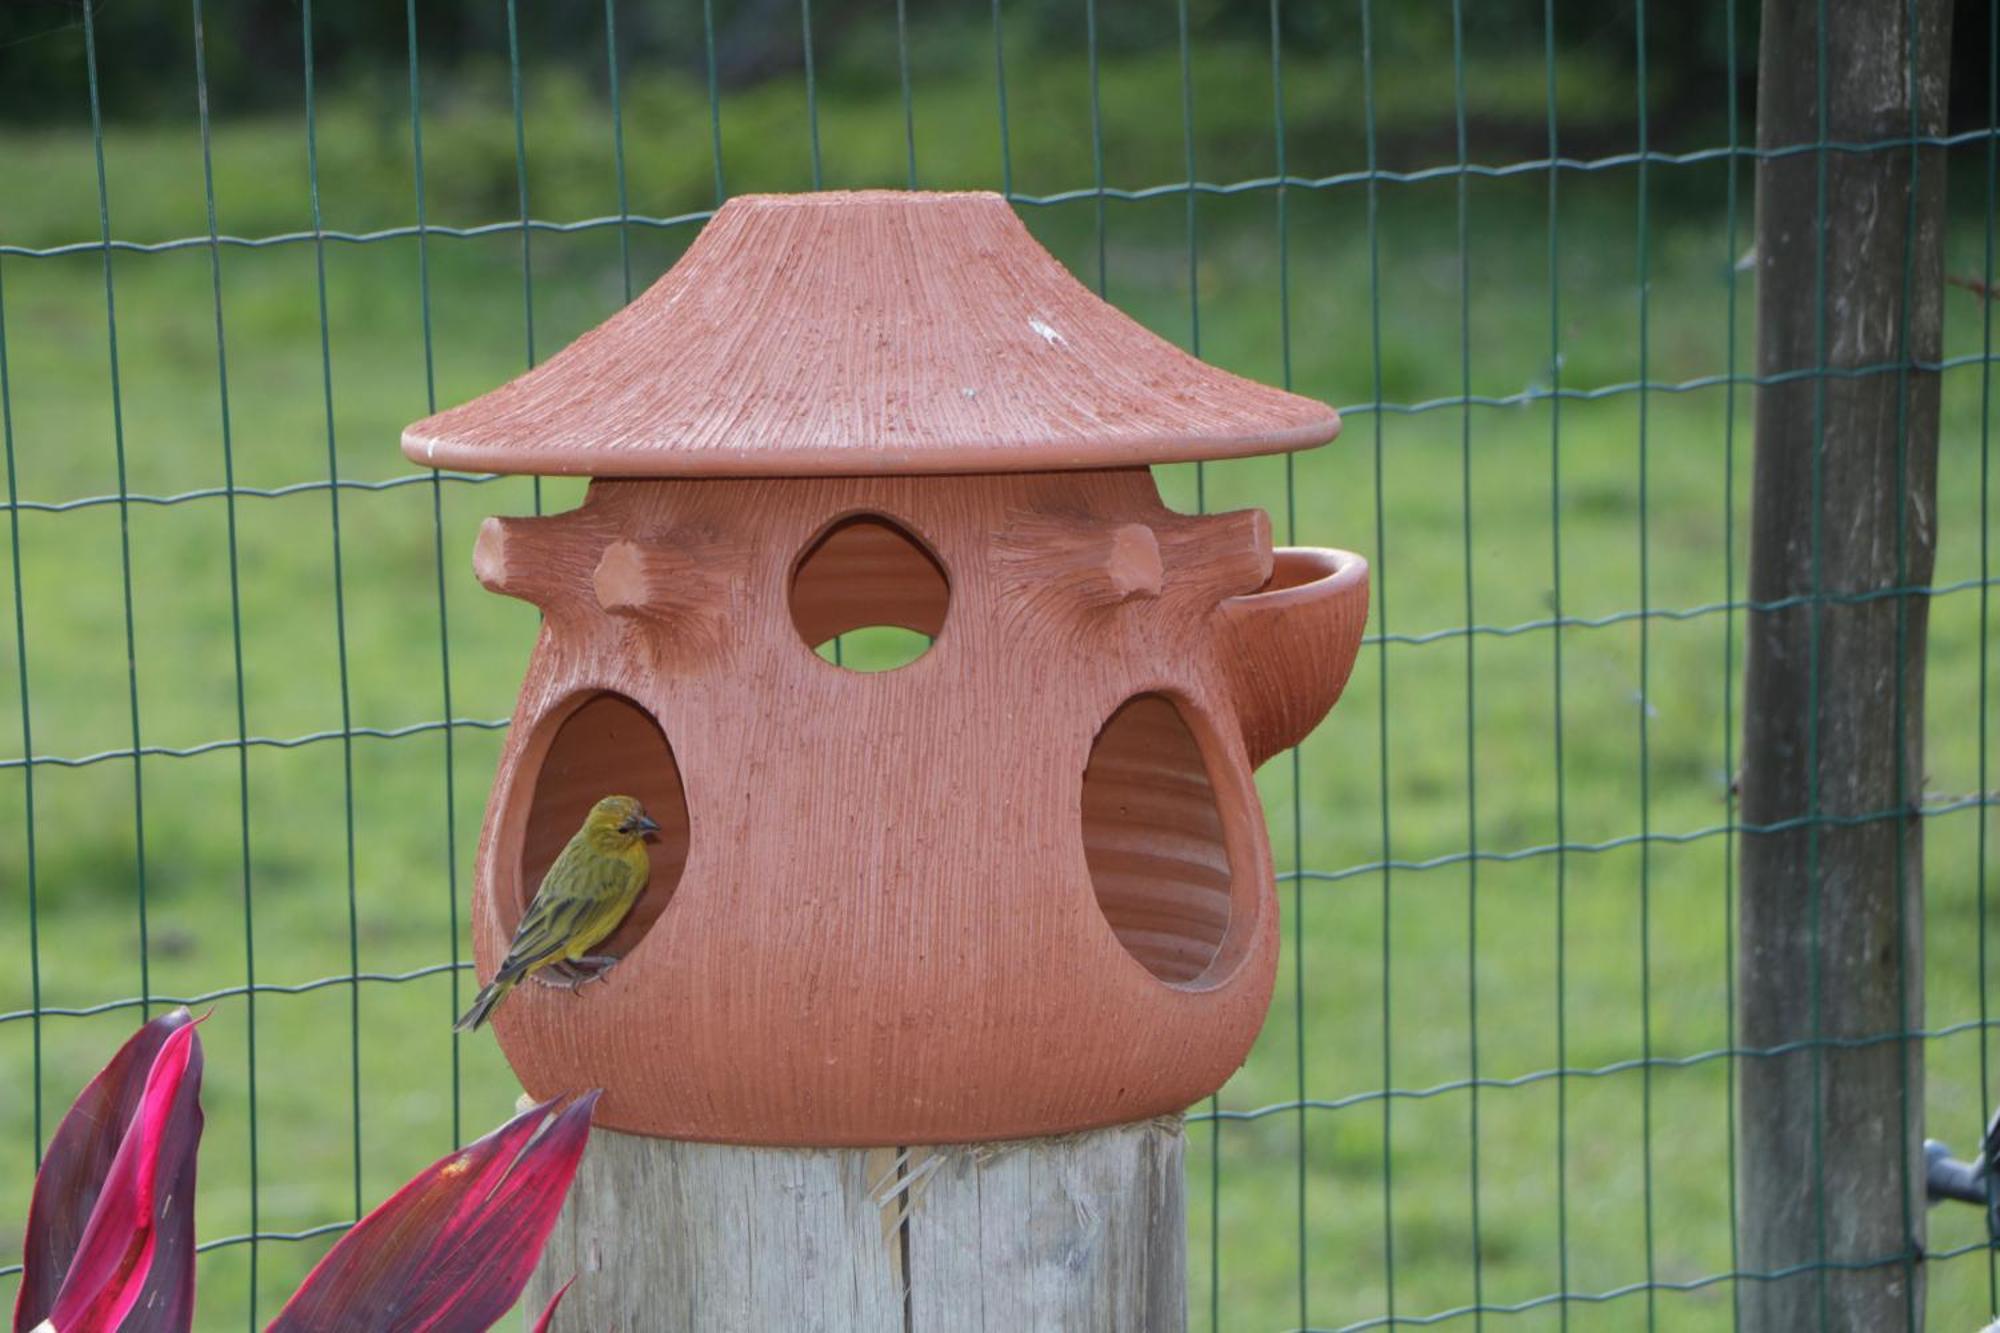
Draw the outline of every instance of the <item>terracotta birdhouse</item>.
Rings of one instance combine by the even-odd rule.
[[[600,985],[519,987],[494,1018],[500,1044],[530,1094],[604,1086],[599,1123],[644,1134],[725,1142],[831,1146],[931,1143],[1053,1134],[1179,1110],[1218,1088],[1243,1061],[1269,1007],[1278,947],[1278,902],[1253,769],[1307,734],[1342,692],[1364,627],[1368,567],[1342,550],[1275,549],[1261,510],[1190,517],[1163,507],[1147,465],[1302,449],[1336,435],[1333,409],[1205,366],[1145,330],[1075,282],[995,194],[862,193],[732,199],[652,289],[536,370],[405,431],[403,451],[425,466],[594,478],[580,509],[547,517],[487,519],[474,558],[483,585],[539,606],[544,618],[503,753],[478,852],[473,933],[481,978],[491,975],[544,871],[598,797],[636,795],[657,822],[648,888],[604,952],[622,959]],[[920,657],[890,671],[856,672],[813,651],[836,635],[887,624],[930,637]]]

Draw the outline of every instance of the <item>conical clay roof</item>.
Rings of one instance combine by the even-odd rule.
[[[474,400],[411,425],[402,436],[405,455],[426,466],[498,472],[611,476],[781,476],[988,472],[1112,467],[1281,452],[1325,443],[1339,431],[1338,414],[1323,404],[1230,375],[1189,356],[1093,295],[1040,246],[998,194],[871,192],[735,197],[719,211],[672,269],[627,307],[537,368]]]

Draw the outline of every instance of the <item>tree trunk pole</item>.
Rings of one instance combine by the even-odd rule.
[[[1741,842],[1740,954],[1739,1267],[1754,1276],[1737,1283],[1742,1326],[1753,1333],[1922,1327],[1923,1167],[1922,1029],[1922,826],[1925,599],[1893,590],[1928,584],[1933,570],[1939,385],[1933,366],[1941,356],[1944,159],[1939,148],[1812,149],[1814,143],[1873,144],[1944,133],[1951,7],[1944,0],[1765,0],[1758,91],[1756,436],[1750,598],[1759,607],[1748,615],[1742,817],[1752,829]]]
[[[1115,1333],[1185,1329],[1184,1129],[1176,1117],[1045,1139],[910,1149],[789,1149],[704,1144],[595,1130],[565,1206],[528,1289],[525,1308],[537,1312],[563,1282],[577,1278],[552,1325],[556,1333],[715,1333],[815,1330],[825,1333]]]

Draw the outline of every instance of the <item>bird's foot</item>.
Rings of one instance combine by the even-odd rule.
[[[528,974],[528,979],[543,987],[573,991],[582,979],[568,963],[556,962]]]
[[[532,979],[542,985],[576,994],[587,984],[604,978],[620,959],[608,956],[586,956],[575,960],[560,960],[551,963],[531,974]]]

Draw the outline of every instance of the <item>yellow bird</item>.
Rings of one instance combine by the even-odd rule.
[[[659,827],[632,796],[612,795],[599,800],[545,874],[492,981],[483,987],[453,1030],[463,1032],[477,1029],[518,982],[545,969],[564,978],[571,988],[603,976],[617,960],[589,953],[620,925],[648,881],[648,856],[643,839]]]

